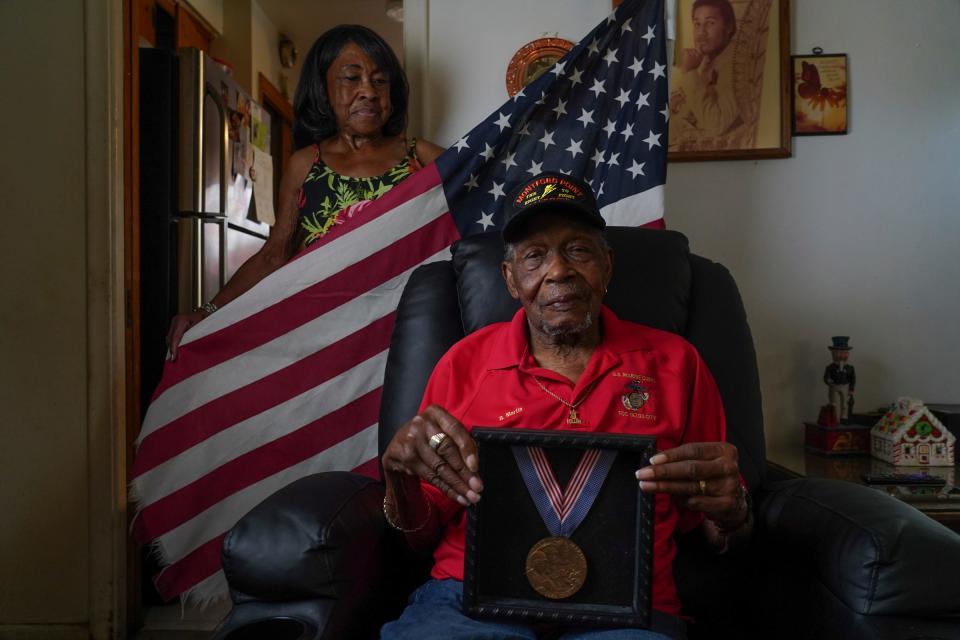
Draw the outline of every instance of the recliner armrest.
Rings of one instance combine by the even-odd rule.
[[[351,598],[378,581],[384,550],[385,523],[382,514],[383,486],[369,477],[346,472],[326,472],[305,477],[279,490],[244,516],[227,535],[222,546],[222,564],[235,601],[258,600],[292,600],[318,597]]]
[[[765,485],[757,495],[757,525],[767,545],[777,549],[777,553],[801,554],[801,558],[815,566],[818,579],[848,607],[858,614],[918,616],[960,616],[960,536],[905,503],[874,489],[843,481],[820,479],[796,479]]]

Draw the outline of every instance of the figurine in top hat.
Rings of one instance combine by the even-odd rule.
[[[856,379],[854,367],[846,362],[853,347],[849,347],[849,336],[832,336],[832,345],[827,348],[831,351],[833,362],[825,368],[823,380],[829,387],[828,401],[833,408],[835,419],[839,421],[846,421],[852,409]]]

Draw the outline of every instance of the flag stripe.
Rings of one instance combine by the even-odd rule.
[[[214,602],[223,598],[223,594],[229,594],[229,585],[223,570],[218,570],[209,576],[191,585],[188,592],[193,599],[197,602],[200,608],[205,608],[209,603]]]
[[[200,597],[210,594],[216,595],[226,584],[225,576],[220,568],[220,550],[226,532],[205,543],[183,558],[164,569],[154,581],[158,591],[164,599],[170,599],[196,585]],[[373,477],[379,477],[379,459],[374,457],[354,468],[352,472]]]
[[[664,185],[659,185],[642,192],[625,197],[603,207],[601,213],[608,224],[616,226],[635,226],[642,225],[662,219],[664,214]]]
[[[380,478],[380,457],[377,456],[356,467],[352,472],[379,480]]]
[[[354,434],[378,419],[379,405],[382,387],[374,390],[298,430],[276,439],[217,468],[195,481],[145,507],[140,514],[143,524],[154,536],[164,534],[226,497],[252,483],[273,475],[291,464],[304,460]]]
[[[139,437],[141,443],[151,434],[189,412],[230,392],[234,389],[263,378],[353,333],[357,327],[362,327],[394,311],[410,274],[415,270],[414,266],[361,297],[340,306],[254,350],[210,368],[169,389],[151,404]],[[444,248],[422,263],[449,258],[448,249]]]
[[[264,344],[273,336],[285,334],[348,302],[357,298],[358,294],[370,291],[394,277],[418,265],[425,259],[446,248],[457,232],[449,215],[435,219],[397,240],[397,246],[377,251],[334,274],[269,307],[207,337],[183,353],[183,361],[164,381],[157,391],[157,399],[169,388],[198,373]],[[269,332],[261,329],[269,327]]]
[[[170,599],[191,586],[216,573],[220,568],[220,551],[226,532],[210,540],[192,552],[180,562],[166,567],[155,577],[154,583],[158,591],[164,599]]]
[[[132,475],[135,479],[159,467],[162,473],[170,472],[179,479],[182,471],[162,464],[177,460],[177,456],[205,441],[221,447],[225,443],[215,442],[214,436],[230,428],[232,439],[245,442],[251,430],[283,428],[296,418],[298,413],[311,412],[316,418],[324,410],[342,403],[343,392],[353,381],[343,374],[352,370],[356,362],[362,363],[388,348],[395,317],[393,312],[344,338],[278,371],[223,395],[172,421],[162,428],[148,435],[141,444],[143,454],[137,456]],[[142,499],[149,501],[159,496],[153,496],[145,490],[140,493]],[[356,372],[361,376],[375,374],[364,367]],[[152,481],[148,478],[142,478],[145,485]],[[249,428],[244,426],[247,420],[251,422]],[[379,385],[379,376],[372,383]]]
[[[367,462],[376,456],[377,448],[376,422],[348,438],[302,462],[294,464],[269,477],[250,485],[222,500],[192,519],[156,539],[156,546],[170,563],[177,562],[213,537],[227,531],[252,508],[277,491],[297,479],[322,471],[344,471],[353,469]]]
[[[337,273],[369,255],[388,247],[411,231],[447,214],[448,209],[436,168],[431,164],[392,189],[382,198],[371,203],[369,210],[378,216],[359,226],[352,220],[341,228],[334,227],[331,238],[319,241],[304,254],[268,276],[247,292],[201,323],[192,328],[184,337],[182,344],[186,345],[213,334],[265,309],[282,299]],[[399,201],[403,195],[412,198],[390,209],[390,205]]]
[[[388,353],[385,348],[380,353],[336,377],[276,407],[238,423],[146,473],[138,481],[138,493],[144,501],[151,502],[161,499],[199,479],[206,473],[277,438],[294,432],[380,387]],[[382,339],[389,340],[389,334]]]

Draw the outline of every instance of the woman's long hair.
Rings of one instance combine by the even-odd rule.
[[[389,75],[391,111],[383,128],[383,135],[392,136],[403,132],[406,127],[409,88],[406,77],[397,57],[387,43],[371,29],[360,25],[339,25],[322,34],[311,47],[304,62],[294,98],[295,123],[293,128],[294,146],[298,149],[324,140],[337,133],[337,123],[329,101],[326,80],[327,71],[346,43],[352,42],[362,49],[380,69]]]

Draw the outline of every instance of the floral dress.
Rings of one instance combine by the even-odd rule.
[[[316,145],[315,160],[301,187],[298,200],[300,249],[305,248],[327,233],[335,225],[343,224],[352,217],[355,205],[378,198],[422,167],[415,151],[417,141],[414,137],[408,146],[407,153],[403,160],[383,174],[375,177],[357,178],[341,175],[335,172],[321,160],[319,146]]]

